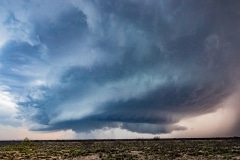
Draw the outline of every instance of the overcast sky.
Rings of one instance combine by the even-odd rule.
[[[195,137],[240,136],[240,88],[240,1],[235,0],[83,0],[1,0],[0,7],[0,139],[21,139],[27,136],[33,139],[112,138],[136,138],[160,136],[165,137]]]

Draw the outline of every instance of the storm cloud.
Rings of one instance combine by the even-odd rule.
[[[13,1],[0,1],[3,14],[0,29],[5,28],[7,36],[0,47],[0,85],[9,86],[6,90],[17,97],[19,117],[32,123],[31,130],[45,131],[64,130],[71,129],[77,132],[86,132],[98,129],[111,128],[122,128],[133,132],[158,134],[188,129],[177,124],[183,118],[214,112],[223,100],[238,91],[240,74],[240,44],[240,21],[240,1],[236,0],[227,1],[219,0],[200,1],[196,0],[139,0],[108,0],[100,1],[96,0],[68,1],[60,1],[18,1],[16,5]],[[239,134],[240,130],[235,128],[229,132]],[[240,123],[236,121],[236,126]]]

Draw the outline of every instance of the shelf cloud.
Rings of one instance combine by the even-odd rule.
[[[157,134],[183,130],[188,128],[177,123],[187,117],[193,117],[216,111],[219,105],[228,97],[235,93],[239,93],[240,65],[240,22],[240,1],[234,0],[229,1],[219,0],[202,1],[192,0],[181,0],[177,1],[167,0],[117,0],[113,1],[109,0],[100,1],[96,0],[77,0],[67,1],[63,0],[43,1],[4,1],[0,1],[0,33],[4,32],[4,36],[0,38],[0,85],[5,87],[3,91],[15,97],[15,101],[18,111],[18,118],[31,123],[30,130],[41,131],[67,130],[71,129],[76,132],[87,132],[100,129],[113,128],[121,128],[132,132]],[[236,120],[236,126],[228,133],[232,135],[239,134],[239,120]],[[235,107],[238,113],[240,107]]]

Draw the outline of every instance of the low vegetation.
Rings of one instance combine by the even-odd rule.
[[[48,160],[60,160],[64,159],[69,160],[100,159],[105,160],[125,160],[129,159],[134,160],[157,159],[161,160],[170,159],[240,159],[240,139],[201,139],[197,140],[185,139],[165,140],[160,138],[149,140],[140,139],[138,140],[105,140],[97,141],[92,140],[86,141],[34,141],[32,142],[27,138],[20,142],[0,142],[0,160],[24,160],[28,159],[35,160],[43,159]]]

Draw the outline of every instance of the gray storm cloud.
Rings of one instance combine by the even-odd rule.
[[[161,0],[139,1],[132,0],[116,1],[108,0],[104,1],[54,1],[55,10],[48,10],[48,1],[27,3],[21,1],[22,8],[15,10],[5,5],[7,15],[3,24],[18,34],[25,25],[30,26],[28,32],[22,31],[25,35],[25,39],[17,38],[9,40],[1,49],[0,60],[1,66],[0,83],[10,86],[12,92],[22,98],[18,102],[21,117],[30,121],[36,125],[31,130],[62,130],[71,129],[77,132],[86,132],[97,129],[108,128],[120,128],[139,133],[165,133],[187,129],[183,126],[178,126],[177,122],[186,117],[204,114],[215,111],[217,105],[234,92],[239,83],[240,37],[239,28],[240,8],[240,2],[236,0],[226,1],[217,0],[203,1],[182,0],[178,1]],[[16,14],[20,13],[30,13],[24,18]],[[235,127],[231,132],[239,134],[239,129]],[[42,9],[35,12],[34,7]]]

